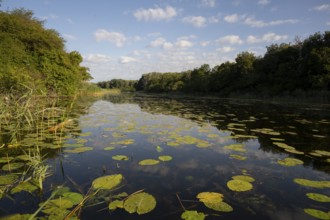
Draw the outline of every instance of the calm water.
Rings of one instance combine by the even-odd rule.
[[[56,186],[63,185],[69,187],[71,191],[87,193],[94,179],[105,175],[122,174],[124,179],[120,186],[108,193],[91,198],[85,205],[79,219],[180,219],[184,209],[206,213],[206,219],[290,219],[294,220],[317,219],[303,212],[308,208],[326,212],[330,211],[330,203],[315,201],[307,197],[305,193],[319,193],[330,197],[330,187],[319,188],[303,186],[293,181],[297,178],[318,181],[330,181],[330,156],[315,154],[315,150],[330,151],[330,106],[273,104],[255,101],[178,98],[172,99],[150,96],[115,96],[110,96],[96,101],[88,106],[86,113],[73,115],[74,125],[66,131],[64,144],[60,148],[44,151],[51,175],[45,179],[43,194],[22,192],[6,196],[0,200],[0,216],[15,213],[34,213],[39,207],[39,203],[46,200]],[[142,189],[155,197],[157,204],[154,210],[144,215],[130,214],[121,208],[110,212],[108,206],[112,196],[124,192],[131,194]],[[195,197],[202,192],[217,192],[224,195],[224,201],[232,207],[233,211],[228,213],[216,211],[208,208]],[[228,189],[227,182],[237,175],[248,175],[255,179],[252,190],[237,192]],[[169,155],[174,159],[155,165],[143,166],[138,163],[145,159],[157,159],[163,155]],[[280,165],[278,161],[288,157],[298,159],[304,163],[294,166]],[[78,147],[92,147],[89,151],[78,153],[71,151]],[[116,155],[124,155],[128,157],[128,161],[119,161],[111,158]],[[8,153],[6,149],[1,149],[0,154],[4,156]],[[283,148],[283,144],[291,147],[291,152]],[[9,171],[1,171],[1,175],[6,175]]]

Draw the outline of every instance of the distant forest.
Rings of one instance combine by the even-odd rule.
[[[235,94],[248,94],[268,96],[273,96],[312,91],[330,91],[330,30],[324,33],[316,33],[303,40],[296,39],[294,43],[273,44],[267,47],[267,50],[264,56],[256,56],[252,53],[248,52],[239,53],[235,59],[235,62],[226,62],[212,68],[207,64],[189,71],[163,73],[155,72],[144,74],[138,81],[130,80],[114,79],[109,81],[99,82],[98,86],[104,88],[117,88],[127,90],[133,90],[149,92],[170,92],[193,93],[212,93],[224,96]]]

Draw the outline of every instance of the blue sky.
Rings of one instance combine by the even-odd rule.
[[[89,67],[95,82],[109,80],[116,78],[127,79],[139,79],[143,73],[156,71],[160,72],[181,71],[194,68],[206,63],[212,66],[218,65],[226,61],[233,61],[238,53],[245,51],[253,52],[257,55],[264,55],[267,46],[273,43],[294,42],[295,37],[298,36],[304,39],[318,31],[323,32],[330,29],[330,2],[325,0],[164,0],[45,0],[3,0],[2,10],[10,10],[21,7],[32,10],[37,18],[45,21],[45,27],[57,30],[66,41],[66,47],[68,51],[78,50],[84,58],[83,65]]]

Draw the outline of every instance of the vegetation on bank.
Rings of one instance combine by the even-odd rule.
[[[123,91],[135,91],[136,84],[138,83],[138,80],[131,80],[115,79],[111,79],[113,80],[107,81],[98,82],[97,85],[102,88],[109,89],[119,89]]]
[[[65,42],[58,32],[52,29],[46,29],[43,22],[34,17],[32,11],[21,9],[16,9],[8,12],[0,11],[0,55],[0,85],[0,93],[14,93],[23,94],[28,91],[32,90],[44,95],[61,95],[70,96],[75,94],[81,86],[82,82],[92,79],[87,68],[80,65],[83,59],[81,55],[77,51],[67,52],[65,46]]]
[[[243,52],[238,54],[234,62],[226,62],[212,68],[207,64],[192,70],[181,72],[161,73],[155,72],[144,74],[133,87],[138,91],[155,92],[208,93],[217,94],[222,96],[226,96],[234,94],[243,95],[247,94],[266,97],[293,94],[320,92],[327,93],[330,89],[330,31],[324,33],[316,33],[304,40],[296,39],[294,43],[273,44],[267,47],[266,53],[262,56],[258,57],[249,52]],[[102,82],[97,84],[104,89],[114,81]],[[123,79],[120,85],[126,85]]]

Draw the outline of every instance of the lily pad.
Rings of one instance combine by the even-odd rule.
[[[120,161],[125,161],[129,160],[129,157],[124,155],[114,155],[116,156],[112,156],[112,159]]]
[[[116,148],[114,147],[105,147],[104,150],[111,151],[109,150],[114,150]]]
[[[155,165],[159,164],[160,161],[158,160],[150,159],[146,159],[141,161],[140,160],[139,165],[145,166],[148,165]]]
[[[76,205],[80,203],[83,199],[83,195],[79,194],[81,193],[71,192],[67,192],[63,194],[63,197],[70,200],[73,204],[74,205]]]
[[[119,200],[116,200],[112,201],[109,205],[109,209],[113,211],[117,209],[118,208],[124,208],[124,202]]]
[[[201,202],[205,203],[220,202],[222,201],[224,196],[222,196],[224,195],[219,193],[213,192],[202,192],[197,195],[197,197]]]
[[[144,214],[151,212],[156,206],[156,199],[151,195],[147,193],[143,192],[135,194],[134,194],[130,196],[125,200],[124,204],[124,208],[127,212],[132,213]]]
[[[323,156],[325,156],[330,157],[330,152],[329,151],[319,150],[315,150],[314,152]]]
[[[330,181],[317,181],[305,179],[300,178],[296,178],[295,177],[294,182],[300,185],[306,186],[308,187],[319,188],[323,189],[321,188],[330,188]]]
[[[204,213],[195,211],[196,210],[191,211],[187,210],[186,211],[182,213],[181,218],[181,219],[188,220],[204,220],[206,216]]]
[[[304,212],[316,218],[320,219],[329,220],[330,218],[330,217],[329,213],[319,210],[313,209],[304,209]]]
[[[229,157],[233,159],[240,160],[242,161],[247,159],[247,157],[246,156],[242,156],[237,154],[230,154],[230,156]]]
[[[297,149],[284,149],[285,151],[290,153],[302,155],[304,154],[304,152],[296,150]]]
[[[277,163],[284,166],[294,166],[303,164],[304,162],[301,160],[293,158],[285,158],[281,160],[278,160]]]
[[[172,156],[164,155],[163,156],[159,156],[158,158],[159,160],[164,162],[169,161],[173,159]]]
[[[231,180],[227,182],[227,186],[230,190],[240,192],[248,191],[252,189],[253,187],[254,186],[250,183],[245,181],[239,180]]]
[[[252,177],[247,175],[236,175],[238,176],[233,176],[232,179],[236,180],[240,180],[252,183],[253,182],[256,180]]]
[[[203,204],[207,207],[213,210],[223,212],[232,212],[233,210],[233,209],[230,205],[225,202],[221,201],[223,202],[218,202],[210,203],[208,202]]]
[[[77,148],[66,150],[64,150],[64,152],[71,153],[81,153],[93,150],[93,148],[91,147],[77,147]]]
[[[19,162],[15,163],[11,163],[5,164],[2,168],[2,170],[6,171],[10,171],[18,169],[24,166],[26,164]]]
[[[25,191],[31,193],[39,188],[36,183],[35,184],[32,180],[32,183],[29,181],[25,182],[23,182],[19,184],[11,190],[12,195],[13,194],[18,193],[22,191]]]
[[[315,201],[322,202],[330,202],[330,198],[329,196],[317,193],[307,193],[307,195],[306,193],[307,197]]]
[[[290,149],[295,150],[295,148],[284,143],[280,142],[273,142],[273,144],[281,148],[286,149]]]
[[[120,184],[123,179],[123,178],[122,174],[113,174],[115,175],[111,175],[100,177],[96,179],[92,182],[92,187],[95,189],[111,189],[115,187]]]
[[[0,176],[0,185],[8,185],[13,183],[17,181],[18,180],[18,176],[13,174],[9,174],[9,175]]]
[[[233,144],[225,146],[224,145],[224,149],[236,151],[241,152],[246,152],[246,148],[245,150],[244,145],[240,144]]]

